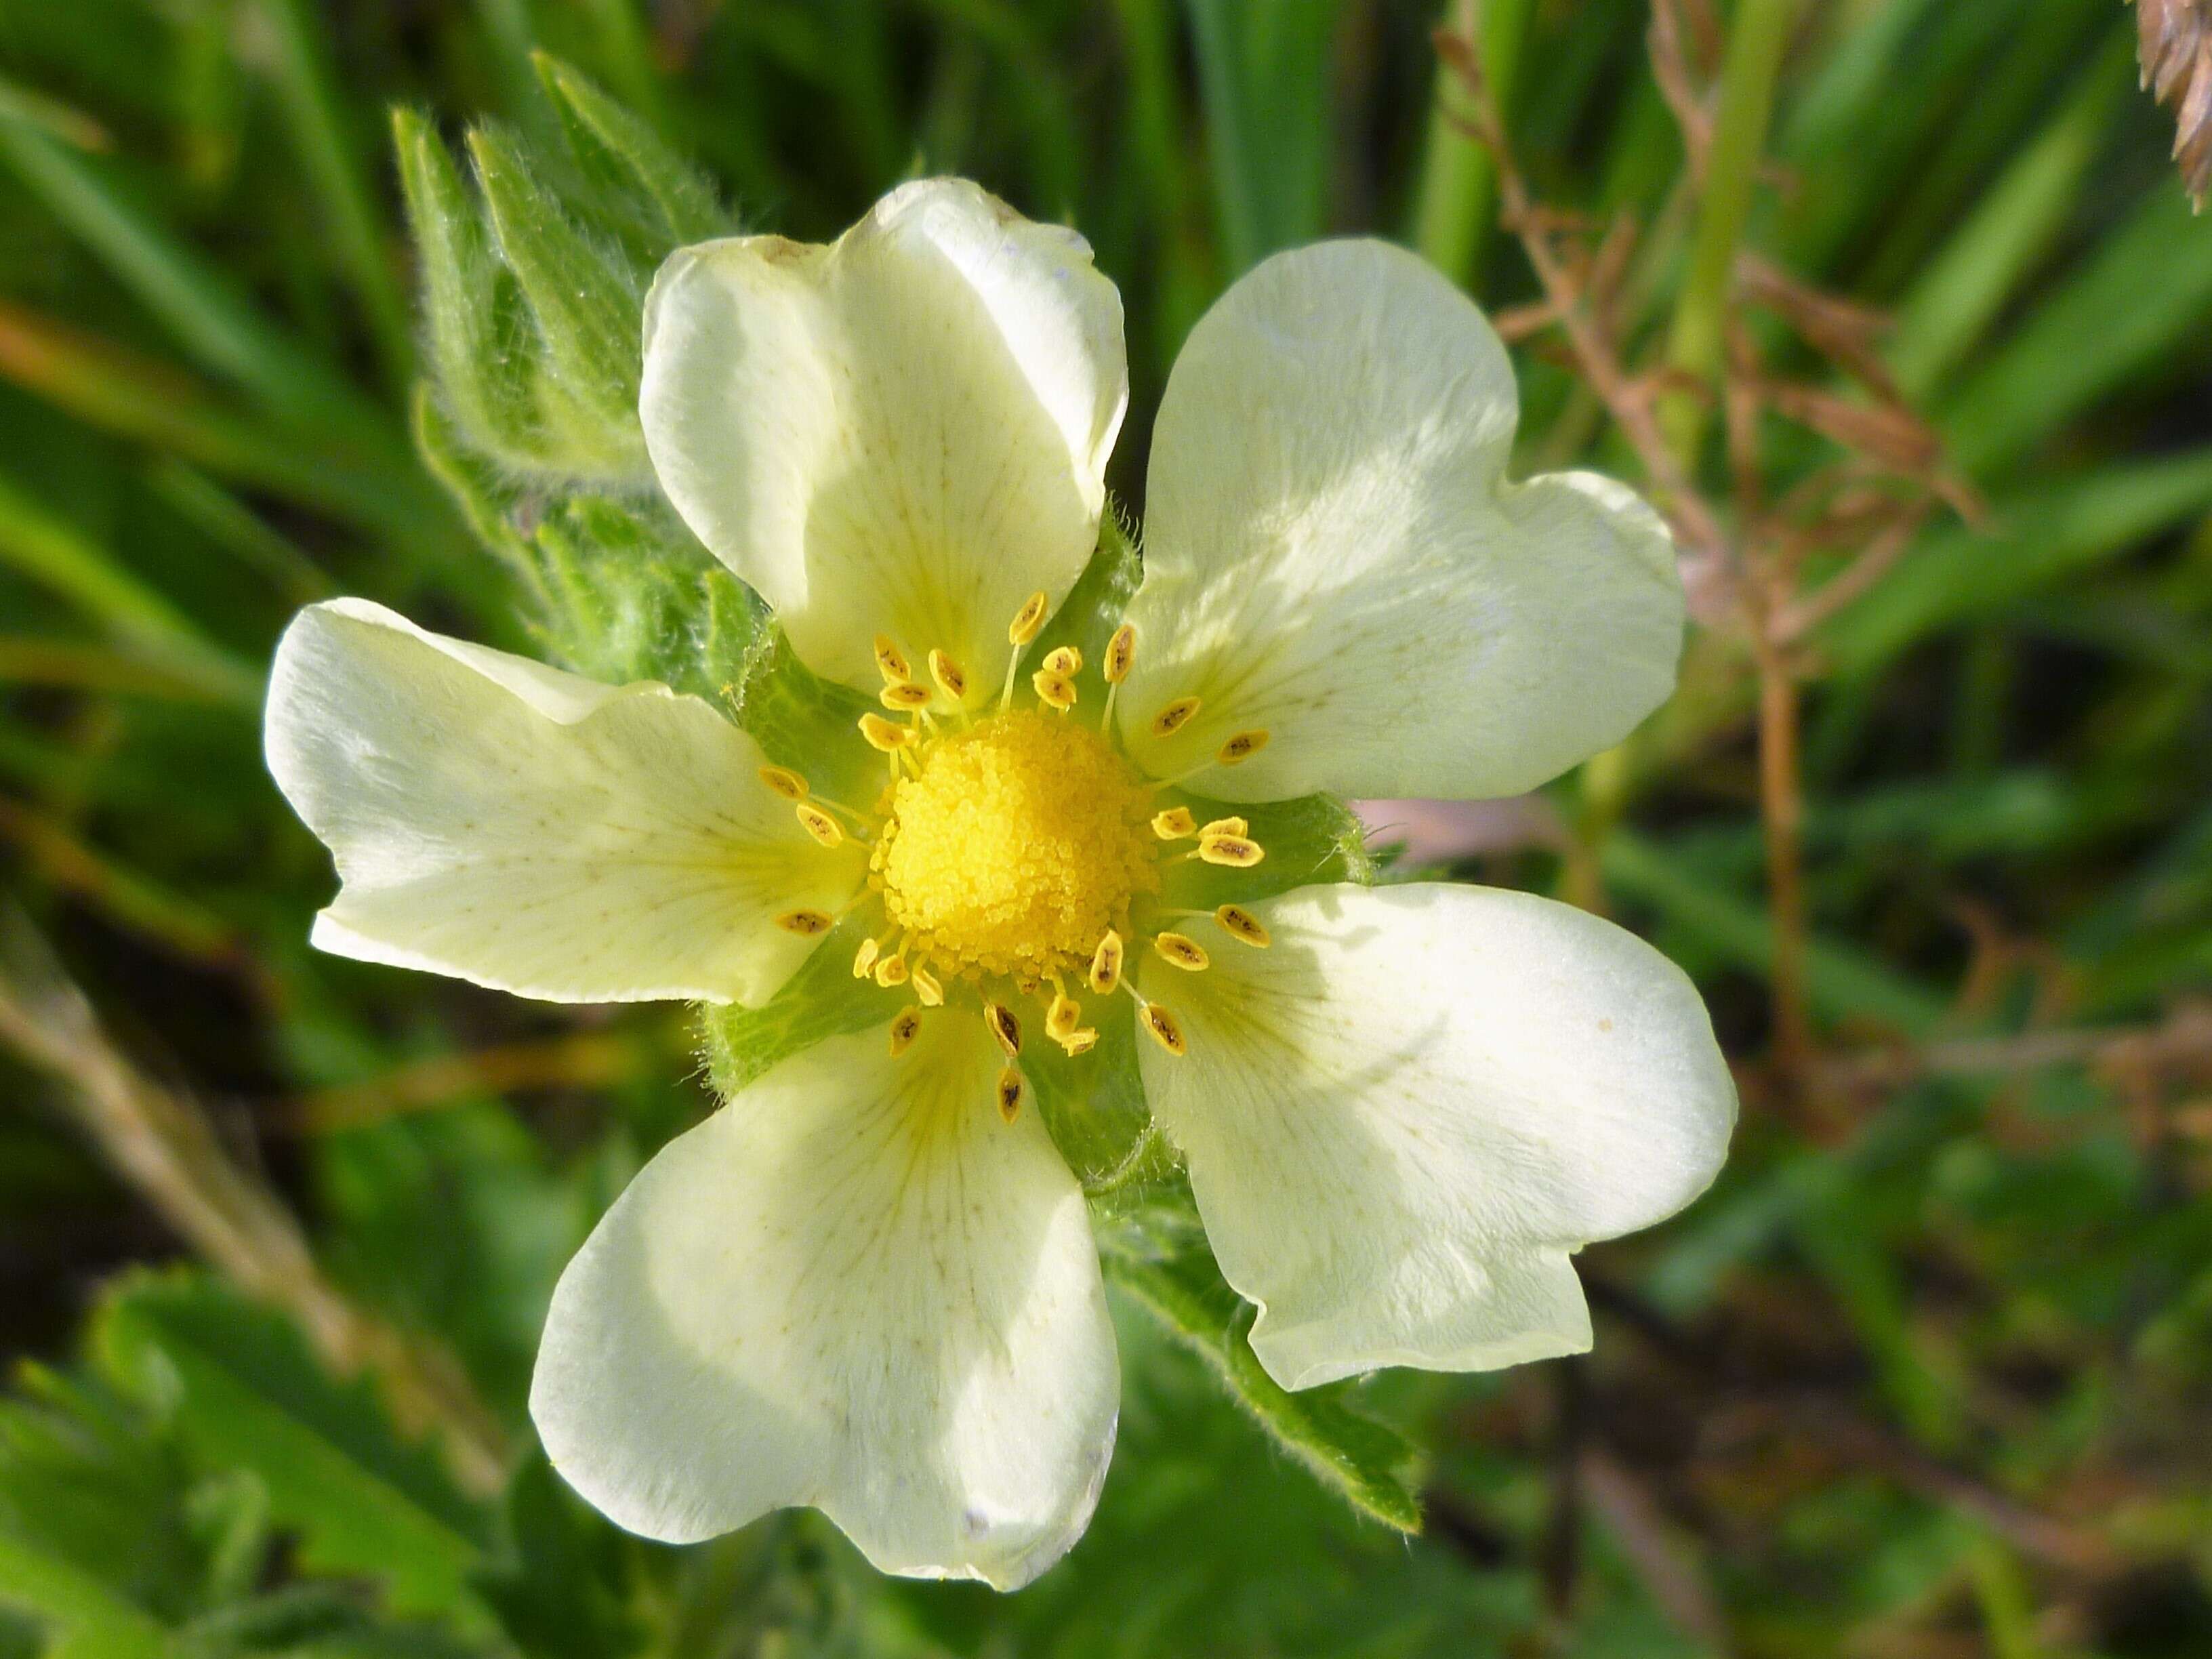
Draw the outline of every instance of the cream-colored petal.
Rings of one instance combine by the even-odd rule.
[[[1679,969],[1634,935],[1587,913],[1525,894],[1448,884],[1309,887],[1253,907],[1274,939],[1265,951],[1224,942],[1204,974],[1148,971],[1144,989],[1166,1001],[1185,1027],[1188,1051],[1181,1059],[1145,1044],[1140,1063],[1155,1115],[1183,1151],[1209,1237],[1230,1284],[1264,1310],[1251,1338],[1261,1361],[1285,1387],[1303,1388],[1387,1364],[1475,1370],[1588,1348],[1589,1322],[1568,1255],[1583,1244],[1653,1224],[1696,1198],[1720,1169],[1735,1115],[1735,1092],[1698,993]]]
[[[1152,776],[1194,774],[1191,787],[1215,798],[1258,801],[1324,790],[1352,796],[1481,798],[1521,793],[1623,738],[1673,689],[1683,624],[1682,590],[1663,524],[1626,489],[1589,474],[1553,475],[1516,486],[1503,481],[1518,408],[1510,362],[1478,308],[1415,256],[1376,241],[1341,241],[1277,255],[1246,275],[1199,323],[1175,366],[1154,431],[1149,477],[1145,582],[1129,613],[1139,635],[1134,670],[1118,702],[1124,739]],[[1162,708],[1188,696],[1201,699],[1200,714],[1166,741],[1149,729]],[[1268,746],[1234,769],[1210,763],[1228,738],[1265,730]]]
[[[1092,552],[1104,497],[1103,468],[1127,403],[1127,376],[1120,297],[1073,231],[1031,222],[966,180],[926,179],[896,189],[835,246],[805,246],[769,236],[732,239],[679,250],[661,269],[647,304],[641,418],[661,484],[702,541],[772,605],[799,655],[817,672],[866,689],[878,684],[871,641],[886,633],[919,665],[934,647],[965,665],[980,694],[996,686],[1008,652],[1006,626],[1032,591],[1062,598]]]
[[[687,1542],[735,1528],[772,1508],[805,1504],[823,1510],[880,1569],[915,1577],[976,1577],[1005,1589],[1026,1583],[1065,1553],[1088,1522],[1112,1449],[1118,1390],[1117,1356],[1084,1200],[1034,1110],[1002,1122],[993,1094],[1000,1053],[973,1012],[930,1013],[914,1047],[893,1060],[884,1030],[830,1039],[776,1067],[654,1158],[600,1223],[556,1288],[533,1379],[531,1409],[555,1467],[593,1504],[632,1532]]]
[[[279,643],[269,695],[264,739],[270,771],[297,812],[334,854],[343,888],[316,923],[313,943],[338,955],[444,973],[525,995],[568,1002],[681,999],[758,1003],[775,993],[817,942],[775,925],[775,917],[800,908],[835,913],[864,879],[864,848],[821,848],[757,776],[764,758],[752,739],[702,702],[651,684],[611,688],[514,656],[425,632],[382,606],[346,599],[304,610]]]

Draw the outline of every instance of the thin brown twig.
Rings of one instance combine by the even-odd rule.
[[[1695,1549],[1668,1520],[1649,1488],[1626,1464],[1600,1446],[1584,1450],[1579,1470],[1590,1507],[1605,1522],[1659,1606],[1683,1632],[1702,1643],[1711,1654],[1725,1656],[1734,1649],[1729,1625]]]
[[[1520,240],[1589,384],[1634,447],[1666,509],[1686,540],[1713,558],[1726,559],[1729,543],[1718,518],[1696,489],[1661,431],[1652,404],[1624,367],[1612,343],[1583,302],[1585,297],[1550,240],[1548,223],[1515,161],[1474,42],[1443,28],[1433,36],[1441,63],[1463,82],[1474,114],[1466,129],[1493,155],[1504,221]]]
[[[507,1459],[503,1432],[449,1357],[416,1343],[356,1305],[322,1273],[295,1218],[273,1192],[229,1155],[195,1102],[148,1079],[111,1043],[84,994],[69,980],[25,917],[0,913],[0,1039],[64,1085],[63,1094],[82,1127],[119,1175],[201,1255],[247,1292],[290,1312],[328,1362],[343,1373],[365,1370],[376,1377],[400,1426],[416,1434],[434,1432],[455,1475],[471,1490],[488,1496],[501,1486]]]
[[[2036,1030],[2008,1036],[1971,1038],[1835,1056],[1822,1065],[1823,1079],[1838,1090],[1887,1091],[1931,1077],[2015,1076],[2045,1069],[2071,1066],[2163,1073],[2212,1065],[2212,1006],[2191,1003],[2156,1026]]]

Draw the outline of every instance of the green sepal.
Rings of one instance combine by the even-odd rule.
[[[1110,501],[1101,522],[1095,551],[1077,581],[1024,656],[1032,664],[1058,647],[1073,646],[1080,651],[1087,665],[1097,665],[1142,580],[1142,557],[1132,532],[1121,523],[1117,507]]]
[[[890,779],[884,760],[859,735],[858,722],[862,714],[878,709],[874,701],[848,687],[815,674],[801,661],[781,629],[771,623],[763,629],[748,659],[737,696],[738,720],[774,762],[801,772],[817,790],[862,810],[872,804]]]
[[[664,502],[628,503],[584,495],[563,501],[548,514],[531,540],[547,605],[539,629],[552,651],[575,671],[611,684],[652,679],[727,708],[738,692],[767,622],[764,606],[705,551]]]
[[[533,394],[533,345],[516,283],[498,258],[476,202],[444,143],[424,117],[399,106],[391,115],[404,199],[419,254],[422,307],[438,392],[469,445],[510,468],[531,466],[542,459]]]
[[[532,54],[532,63],[549,100],[557,114],[588,204],[649,264],[657,264],[677,247],[728,234],[732,227],[708,178],[664,143],[648,124],[564,61],[542,51]]]
[[[1100,1032],[1097,1044],[1085,1055],[1069,1056],[1040,1030],[1024,1043],[1021,1061],[1038,1109],[1060,1152],[1090,1197],[1138,1188],[1173,1173],[1175,1155],[1151,1116],[1139,1066],[1134,1001],[1126,996],[1088,1004],[1085,1020]]]
[[[467,441],[456,420],[426,382],[417,384],[410,409],[416,445],[429,469],[455,501],[476,538],[512,570],[536,586],[538,566],[527,540],[514,526],[521,496],[482,447]]]
[[[1106,1276],[1209,1364],[1253,1420],[1309,1473],[1358,1510],[1405,1534],[1419,1533],[1422,1520],[1416,1474],[1420,1459],[1416,1447],[1398,1431],[1361,1411],[1351,1401],[1352,1383],[1335,1383],[1291,1393],[1269,1377],[1249,1342],[1256,1312],[1226,1284],[1207,1244],[1187,1183],[1157,1185],[1139,1197],[1094,1205],[1094,1227]]]
[[[871,978],[854,976],[851,964],[867,929],[860,917],[854,915],[830,933],[777,994],[760,1007],[702,1005],[699,1014],[703,1054],[710,1083],[725,1102],[778,1063],[827,1038],[885,1026],[912,998],[911,992],[882,988]]]
[[[1159,797],[1162,806],[1187,805],[1200,825],[1223,817],[1243,817],[1267,856],[1249,870],[1218,866],[1196,860],[1164,868],[1162,902],[1179,908],[1211,909],[1224,902],[1249,903],[1310,884],[1342,883],[1372,884],[1377,866],[1364,843],[1365,826],[1340,799],[1319,793],[1273,802],[1241,803],[1217,800],[1179,790],[1167,790]]]
[[[625,256],[590,236],[534,173],[517,138],[497,127],[472,130],[467,140],[500,255],[520,286],[543,347],[545,385],[541,390],[541,412],[566,441],[573,468],[579,475],[643,485],[651,478],[637,408],[641,368],[641,325],[644,276]]]

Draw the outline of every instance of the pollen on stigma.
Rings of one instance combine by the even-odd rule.
[[[1151,832],[1152,793],[1114,750],[1088,726],[1046,710],[1014,708],[939,738],[918,756],[918,770],[901,776],[890,791],[887,819],[871,856],[889,919],[947,972],[972,981],[988,975],[1041,981],[1087,964],[1101,936],[1115,925],[1127,928],[1130,901],[1158,890],[1158,839]]]

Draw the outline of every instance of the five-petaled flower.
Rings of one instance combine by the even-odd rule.
[[[1224,1277],[1261,1311],[1250,1341],[1268,1372],[1293,1389],[1391,1364],[1470,1370],[1583,1350],[1591,1331],[1571,1254],[1669,1215],[1704,1189],[1723,1159],[1735,1098],[1700,1000],[1683,974],[1627,933],[1583,911],[1519,893],[1444,884],[1309,885],[1267,855],[1263,804],[1308,794],[1477,799],[1524,792],[1626,736],[1672,689],[1682,629],[1682,596],[1662,524],[1626,489],[1584,473],[1505,481],[1517,401],[1507,356],[1477,307],[1408,253],[1373,241],[1334,242],[1272,258],[1236,284],[1197,326],[1172,372],[1152,445],[1141,589],[1086,649],[1040,641],[1100,540],[1104,466],[1127,399],[1120,299],[1074,233],[1030,222],[966,182],[931,179],[897,189],[832,246],[748,236],[680,250],[660,271],[645,311],[642,422],[660,483],[701,541],[765,599],[805,665],[873,699],[843,755],[773,757],[716,707],[652,683],[615,688],[423,630],[358,600],[308,609],[279,648],[266,732],[274,775],[336,858],[343,884],[313,932],[322,948],[552,1000],[762,1003],[822,949],[886,990],[883,1021],[786,1058],[650,1162],[561,1279],[536,1370],[531,1409],[556,1468],[621,1525],[665,1540],[701,1540],[785,1504],[818,1506],[886,1571],[1020,1585],[1065,1553],[1088,1522],[1115,1437],[1118,1361],[1084,1196],[1031,1097],[1035,1063],[1098,1065],[1104,1043],[1134,1046],[1148,1110],[1180,1155]]]

